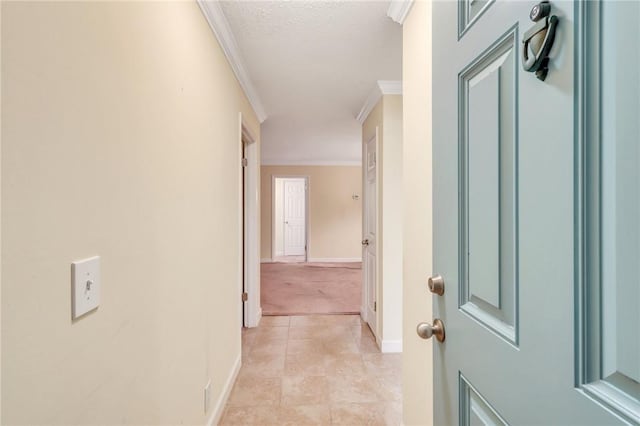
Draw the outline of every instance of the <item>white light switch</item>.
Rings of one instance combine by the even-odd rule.
[[[72,262],[72,317],[75,319],[98,307],[100,302],[100,257],[96,256],[83,260]]]

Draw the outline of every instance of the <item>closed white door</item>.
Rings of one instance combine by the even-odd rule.
[[[286,179],[283,184],[284,200],[284,256],[300,256],[306,254],[306,179]]]
[[[640,4],[636,1],[554,1],[538,5],[532,1],[481,1],[433,2],[433,84],[434,270],[444,278],[444,292],[434,297],[434,312],[444,325],[435,329],[441,341],[434,342],[434,423],[440,425],[581,425],[640,424],[640,267],[639,171],[640,109]],[[522,59],[528,56],[526,39],[546,23],[545,17],[534,22],[529,18],[548,7],[559,24],[546,81],[523,70]]]
[[[364,284],[363,289],[364,315],[364,319],[369,325],[374,334],[376,333],[376,318],[377,304],[376,281],[376,242],[377,220],[377,200],[376,193],[377,189],[376,176],[376,139],[375,137],[366,143],[364,156],[365,160],[364,205],[364,215],[363,219],[364,228],[362,246],[363,244],[363,272]]]

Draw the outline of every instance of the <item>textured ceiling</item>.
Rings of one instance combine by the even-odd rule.
[[[327,163],[358,162],[361,156],[361,127],[355,118],[378,80],[401,80],[401,64],[402,36],[401,27],[386,16],[390,1],[222,1],[221,5],[236,40],[250,77],[268,116],[261,129],[262,159],[265,164]]]

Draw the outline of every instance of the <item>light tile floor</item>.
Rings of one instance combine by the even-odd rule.
[[[400,425],[402,415],[401,354],[381,354],[370,331],[357,315],[314,315],[316,316],[263,317],[258,328],[243,330],[243,364],[222,416],[221,425],[296,425]]]

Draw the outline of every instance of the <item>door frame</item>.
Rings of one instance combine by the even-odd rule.
[[[309,226],[310,228],[310,214],[309,210],[310,204],[310,175],[288,175],[272,174],[271,191],[271,255],[272,261],[275,261],[276,254],[275,221],[276,223],[275,206],[276,184],[276,179],[303,179],[305,182],[305,243],[306,247],[305,254],[305,262],[309,262],[310,243],[309,239],[310,233]]]
[[[260,264],[259,249],[259,189],[260,169],[258,147],[258,141],[240,113],[239,118],[239,141],[238,146],[239,184],[238,198],[240,215],[239,240],[239,259],[245,259],[239,263],[239,298],[241,302],[240,316],[241,324],[249,328],[258,326],[262,315],[262,311],[260,303],[260,281],[259,268]],[[242,163],[243,143],[245,157],[247,161],[247,166],[243,168]],[[246,302],[242,302],[242,293],[246,289],[248,297]],[[244,191],[242,187],[243,181],[244,174]]]

